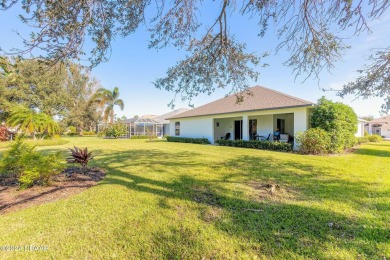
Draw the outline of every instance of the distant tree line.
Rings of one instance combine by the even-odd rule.
[[[32,110],[31,117],[34,113],[47,115],[57,122],[62,129],[73,126],[79,131],[85,130],[92,131],[98,122],[102,120],[102,112],[105,106],[104,102],[97,102],[96,97],[97,93],[101,93],[103,90],[96,79],[91,76],[88,69],[80,65],[69,62],[63,62],[54,64],[48,64],[42,60],[38,59],[3,58],[0,58],[3,69],[0,70],[0,123],[10,121],[17,125],[21,116]],[[18,113],[18,111],[24,111],[24,113]]]

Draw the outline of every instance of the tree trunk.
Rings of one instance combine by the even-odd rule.
[[[110,113],[110,123],[113,124],[114,118],[114,111],[113,109]]]

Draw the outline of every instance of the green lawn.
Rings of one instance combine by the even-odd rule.
[[[341,259],[382,259],[390,257],[390,142],[365,144],[353,154],[326,156],[303,156],[294,154],[207,145],[172,143],[161,141],[151,142],[143,140],[107,140],[90,137],[86,138],[69,138],[69,144],[39,148],[52,151],[73,146],[85,146],[94,151],[96,156],[93,164],[107,169],[108,175],[100,184],[68,199],[26,209],[0,216],[0,245],[46,245],[50,248],[45,252],[0,252],[0,258],[24,257],[41,259],[46,258],[100,259],[105,258],[177,258],[181,259],[222,258],[274,258],[293,259],[298,258]],[[266,184],[275,184],[279,186],[272,196],[268,191]]]

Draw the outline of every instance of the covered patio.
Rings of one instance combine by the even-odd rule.
[[[279,114],[255,115],[246,116],[246,115],[236,117],[220,118],[214,118],[214,140],[222,139],[237,140],[262,140],[275,141],[280,139],[280,135],[288,135],[288,141],[293,141],[294,133],[294,113],[281,113]]]

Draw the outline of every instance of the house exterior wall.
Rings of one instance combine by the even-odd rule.
[[[358,121],[357,128],[357,132],[355,133],[355,137],[364,137],[365,129],[364,124],[366,123],[363,121]]]
[[[166,124],[163,124],[163,136],[166,135],[171,135],[170,128],[170,123]]]
[[[299,131],[304,131],[308,129],[309,123],[309,111],[308,107],[296,107],[294,108],[289,108],[270,110],[263,110],[243,112],[223,114],[173,119],[170,120],[170,135],[175,137],[175,122],[180,122],[180,133],[179,137],[202,138],[207,138],[212,144],[216,140],[226,135],[226,128],[222,128],[222,125],[228,128],[232,139],[234,135],[234,120],[240,120],[244,118],[244,123],[250,121],[247,119],[258,119],[258,135],[268,136],[269,133],[273,133],[274,129],[274,114],[284,114],[291,113],[290,117],[293,121],[293,132],[288,134],[294,136]],[[219,130],[216,129],[216,122],[220,122]],[[248,135],[243,134],[244,141]],[[245,128],[243,127],[243,132]]]
[[[213,122],[213,118],[209,117],[193,117],[195,118],[190,118],[170,119],[170,135],[179,137],[200,138],[206,138],[210,140],[210,141],[214,140],[214,136],[213,131],[214,131]],[[175,123],[180,121],[180,135],[175,135]]]
[[[388,124],[386,124],[382,126],[381,129],[381,136],[385,138],[390,138],[390,125]]]

